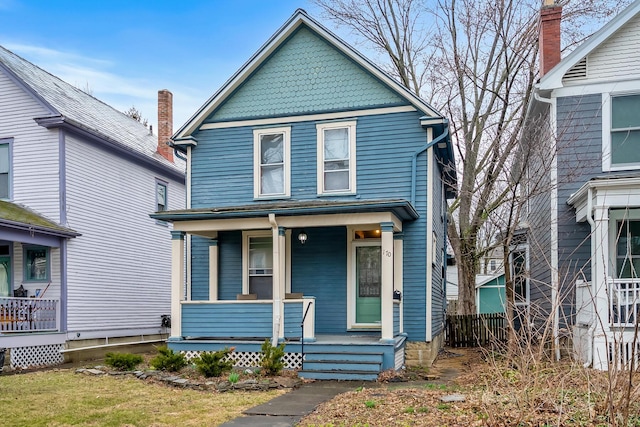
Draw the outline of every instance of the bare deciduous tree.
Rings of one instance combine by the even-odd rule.
[[[450,119],[453,142],[456,147],[460,175],[457,198],[448,209],[454,213],[448,232],[458,266],[459,288],[458,311],[463,314],[475,313],[475,277],[478,270],[478,260],[489,249],[481,244],[481,230],[492,216],[503,213],[502,206],[517,206],[518,191],[514,191],[511,169],[524,122],[525,111],[529,103],[538,74],[538,19],[541,0],[315,0],[331,20],[352,30],[357,37],[388,57],[387,70],[409,89],[426,99]],[[631,1],[557,0],[563,7],[563,44],[570,49]],[[510,211],[510,228],[518,225],[517,211]]]

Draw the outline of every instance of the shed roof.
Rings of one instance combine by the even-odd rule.
[[[81,235],[74,230],[62,226],[54,222],[22,205],[5,201],[0,201],[0,225],[7,227],[19,229],[26,229],[32,231],[48,234],[60,237],[75,237]]]

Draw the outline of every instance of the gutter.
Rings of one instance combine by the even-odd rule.
[[[558,253],[558,189],[557,166],[557,141],[554,141],[556,146],[553,156],[550,173],[550,196],[552,208],[550,212],[551,226],[551,252],[550,257],[552,281],[551,292],[551,303],[556,305],[552,331],[554,342],[556,360],[560,360],[559,335],[559,323],[561,303],[558,299],[559,291],[559,283],[558,270],[559,266]],[[554,134],[557,126],[556,119],[556,104],[555,99],[542,97],[539,93],[539,87],[533,93],[535,100],[550,105],[550,112],[551,128]]]
[[[416,192],[417,168],[417,157],[422,153],[429,149],[449,135],[449,121],[446,119],[442,119],[442,124],[444,125],[444,129],[443,133],[422,147],[415,151],[412,155],[411,187],[411,196],[410,201],[412,206],[415,206]]]
[[[587,361],[582,365],[586,368],[593,364],[593,357],[594,335],[597,319],[595,300],[593,298],[593,289],[595,286],[595,279],[598,274],[593,264],[591,274],[591,293],[593,306],[591,323],[587,331],[587,336],[589,340]],[[592,193],[593,189],[590,185],[587,189],[587,206],[586,221],[590,224],[591,232],[591,246],[593,251],[597,243],[595,233],[595,222],[592,213]]]

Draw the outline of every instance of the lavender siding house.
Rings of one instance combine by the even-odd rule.
[[[640,343],[634,336],[640,314],[640,67],[640,1],[635,1],[560,62],[559,36],[561,7],[553,5],[543,6],[541,40],[542,76],[536,88],[536,96],[528,111],[529,122],[541,133],[550,132],[538,146],[550,163],[541,167],[542,159],[534,167],[546,172],[539,177],[548,191],[532,196],[527,207],[528,243],[526,251],[529,276],[523,297],[530,309],[530,322],[538,326],[552,318],[555,341],[560,344],[564,336],[573,343],[573,350],[580,359],[598,369],[607,369],[611,363],[626,364],[637,361]]]
[[[171,259],[169,225],[149,218],[149,212],[184,207],[184,161],[175,158],[166,143],[172,131],[170,119],[159,120],[161,129],[160,144],[145,126],[0,46],[0,347],[9,349],[11,365],[18,367],[60,363],[65,352],[78,355],[80,348],[110,346],[126,341],[146,342],[160,339],[165,330],[161,324],[161,315],[170,312],[170,270],[166,264]],[[171,100],[169,91],[161,91],[162,98]]]

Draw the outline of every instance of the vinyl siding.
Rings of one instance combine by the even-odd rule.
[[[432,185],[428,186],[433,190],[433,204],[432,209],[433,215],[432,222],[433,230],[436,236],[435,258],[435,262],[432,267],[432,306],[427,308],[427,315],[431,315],[432,323],[432,336],[435,337],[443,332],[446,309],[446,300],[445,289],[443,281],[443,251],[445,242],[444,227],[444,218],[441,212],[443,202],[442,197],[442,181],[440,171],[440,167],[436,166],[434,173],[435,180]],[[431,254],[427,254],[427,262],[431,262],[433,258]]]
[[[12,201],[23,204],[37,212],[56,222],[60,222],[58,152],[59,154],[58,130],[48,130],[36,124],[33,118],[46,116],[51,113],[46,109],[21,87],[16,84],[0,69],[0,139],[7,138],[13,138],[12,151],[12,168],[11,175],[13,191]]]
[[[236,300],[237,294],[242,294],[242,231],[228,231],[218,233],[218,300]],[[192,253],[191,294],[193,300],[209,300],[209,239],[193,235],[192,242]]]
[[[341,196],[340,200],[351,199],[411,198],[411,163],[412,153],[426,142],[426,133],[419,124],[420,112],[411,112],[357,117],[356,139],[357,196]],[[254,203],[253,180],[253,127],[242,127],[199,131],[195,136],[199,145],[193,149],[192,170],[192,208],[198,208],[214,206],[220,207]],[[317,198],[317,154],[316,121],[291,123],[291,198],[295,200],[309,200]],[[277,126],[287,126],[286,120]]]
[[[587,75],[589,80],[609,80],[630,79],[640,77],[640,69],[637,64],[640,60],[640,51],[637,49],[640,44],[640,15],[630,20],[609,39],[604,42],[593,52],[587,57],[588,67]]]
[[[347,258],[347,236],[345,227],[328,227],[324,228],[305,229],[308,236],[308,243],[303,246],[292,238],[292,292],[301,292],[306,296],[315,296],[316,334],[339,334],[346,333],[347,321],[347,270],[346,266]],[[298,235],[294,230],[293,234]]]
[[[142,330],[160,330],[160,315],[170,313],[170,279],[171,259],[170,228],[147,216],[156,209],[156,179],[167,181],[168,209],[180,209],[185,207],[184,186],[172,180],[168,179],[74,136],[67,135],[66,145],[67,218],[69,226],[83,235],[68,243],[68,330],[100,335],[102,329],[114,336],[136,334]]]
[[[557,115],[559,142],[558,151],[558,244],[560,294],[563,299],[564,316],[560,318],[561,323],[571,318],[574,286],[576,279],[591,279],[590,268],[591,252],[590,237],[590,227],[588,223],[576,223],[575,209],[567,204],[568,198],[590,179],[602,173],[601,151],[602,147],[602,116],[601,112],[602,98],[601,94],[557,98]]]

